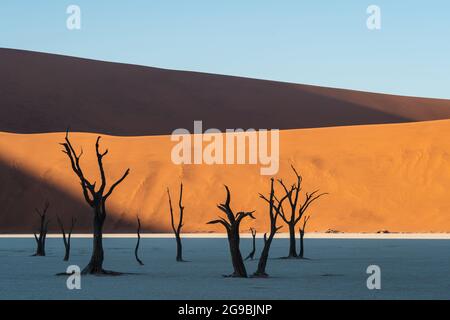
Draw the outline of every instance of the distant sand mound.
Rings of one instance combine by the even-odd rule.
[[[98,132],[115,135],[146,135],[169,134],[176,128],[192,128],[193,120],[201,120],[209,128],[268,128],[291,129],[353,125],[393,123],[443,119],[450,118],[450,100],[445,100],[395,96],[335,89],[201,73],[175,71],[132,65],[104,62],[56,55],[0,48],[0,131],[20,133],[62,132],[70,125],[72,131],[87,132]]]

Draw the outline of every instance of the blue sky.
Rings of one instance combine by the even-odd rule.
[[[450,1],[446,0],[386,0],[305,1],[299,0],[224,0],[154,1],[150,0],[120,1],[92,0],[41,0],[37,1],[15,0],[0,0],[0,47],[15,48],[166,68],[207,72],[388,93],[419,96],[450,98]],[[81,7],[82,30],[69,31],[66,27],[66,9],[71,3]],[[367,7],[373,3],[381,8],[381,30],[371,31],[366,27]]]

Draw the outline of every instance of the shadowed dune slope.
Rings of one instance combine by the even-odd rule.
[[[292,177],[289,166],[292,162],[304,176],[304,191],[320,189],[331,194],[311,207],[310,231],[323,231],[330,228],[350,232],[371,232],[382,230],[413,232],[450,232],[450,139],[450,120],[413,123],[292,130],[282,131],[280,136],[281,162],[278,176],[288,181]],[[170,159],[170,152],[173,145],[168,136],[121,137],[103,136],[102,145],[110,150],[105,160],[105,167],[109,181],[119,178],[127,167],[131,167],[131,174],[112,196],[109,205],[112,218],[107,230],[120,232],[133,231],[136,213],[141,215],[146,231],[169,231],[169,216],[165,188],[169,185],[176,200],[180,179],[185,183],[185,231],[196,232],[223,231],[218,227],[204,224],[219,214],[216,204],[224,199],[223,183],[229,185],[232,192],[232,207],[237,210],[256,210],[257,220],[243,224],[243,230],[253,225],[261,232],[267,227],[266,206],[257,193],[269,191],[269,177],[259,175],[259,166],[249,165],[173,165]],[[31,207],[41,205],[46,197],[53,203],[51,215],[60,212],[67,219],[72,215],[83,215],[82,223],[88,223],[90,217],[83,203],[79,184],[58,144],[64,137],[64,133],[35,134],[31,135],[0,133],[1,184],[0,198],[8,206],[1,212],[0,230],[30,232],[30,228],[37,219]],[[74,133],[71,138],[77,149],[83,146],[84,152],[82,162],[88,176],[98,177],[94,149],[96,134]]]
[[[392,123],[444,119],[450,118],[450,100],[445,100],[405,97],[343,90],[202,73],[175,71],[132,65],[104,62],[56,55],[0,48],[0,131],[20,133],[39,133],[64,131],[69,125],[73,131],[86,132],[97,132],[114,135],[147,135],[168,134],[178,127],[192,130],[193,120],[203,120],[205,127],[222,129],[231,128],[269,128],[292,129],[352,125]]]
[[[50,200],[50,206],[48,212],[48,218],[50,221],[49,228],[51,232],[60,231],[57,221],[57,216],[59,216],[66,227],[69,227],[72,216],[76,216],[77,220],[76,225],[77,232],[90,232],[92,229],[92,212],[88,206],[79,198],[67,192],[64,188],[60,188],[51,183],[41,176],[32,175],[16,166],[15,161],[7,163],[0,161],[0,171],[1,183],[0,202],[2,205],[0,216],[0,233],[7,233],[38,232],[39,228],[39,218],[35,209],[42,209],[46,200]],[[123,219],[118,215],[113,212],[105,223],[105,230],[112,230],[121,229],[126,230],[133,230],[135,223],[130,217]],[[150,224],[149,228],[154,228]]]

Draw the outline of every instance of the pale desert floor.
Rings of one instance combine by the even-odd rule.
[[[134,274],[117,277],[100,277],[90,276],[82,277],[82,290],[70,290],[66,289],[66,278],[54,274],[64,271],[69,264],[84,266],[90,257],[91,239],[73,238],[72,260],[67,263],[62,261],[63,247],[61,238],[48,238],[47,257],[31,257],[34,250],[34,240],[29,238],[0,238],[0,299],[7,299],[389,299],[450,299],[450,277],[448,270],[450,263],[450,240],[398,239],[306,239],[306,255],[311,260],[285,260],[277,258],[287,254],[287,239],[282,238],[274,241],[268,266],[269,279],[242,279],[224,278],[220,275],[231,273],[231,268],[226,239],[220,238],[184,238],[185,258],[192,262],[176,263],[174,257],[175,244],[173,239],[161,238],[143,238],[140,254],[145,266],[137,265],[133,253],[136,239],[132,238],[105,238],[106,261],[105,268]],[[381,290],[368,290],[366,286],[366,268],[373,263],[381,267]],[[250,249],[250,239],[243,239],[241,247],[244,256]],[[245,262],[249,273],[256,269],[257,261]],[[262,245],[259,238],[257,245],[259,250]]]

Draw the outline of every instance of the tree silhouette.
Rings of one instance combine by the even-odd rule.
[[[303,220],[303,224],[301,228],[299,229],[300,237],[300,249],[299,258],[304,258],[304,236],[306,228],[306,225],[310,218],[310,216],[305,216]]]
[[[225,203],[217,205],[217,207],[226,214],[227,219],[219,216],[219,219],[208,222],[208,224],[221,224],[226,228],[227,234],[232,263],[234,271],[230,276],[233,277],[247,277],[247,273],[240,250],[239,245],[240,241],[240,237],[239,230],[240,224],[244,218],[249,217],[255,219],[253,215],[253,211],[249,212],[245,212],[241,211],[235,214],[234,213],[230,206],[231,197],[229,188],[225,185],[226,193],[227,193]]]
[[[180,195],[178,204],[179,206],[179,220],[177,226],[175,226],[173,209],[172,204],[169,188],[167,188],[167,191],[170,211],[172,229],[175,235],[176,241],[177,250],[176,261],[181,262],[183,262],[182,252],[181,231],[183,224],[184,206],[182,205],[183,185],[181,182],[180,187]]]
[[[138,225],[137,230],[137,241],[135,249],[135,257],[137,261],[140,265],[144,265],[144,264],[140,259],[138,256],[138,252],[140,243],[140,238],[141,238],[140,234],[141,224],[139,216],[137,216],[137,221]]]
[[[49,221],[46,216],[48,209],[50,205],[48,201],[46,201],[42,210],[35,208],[35,211],[38,215],[40,220],[39,235],[39,236],[35,233],[34,232],[34,237],[36,241],[37,245],[36,254],[35,252],[34,256],[45,256],[46,254],[45,250],[45,246],[48,229]]]
[[[260,193],[260,198],[267,202],[269,204],[269,208],[268,213],[270,221],[270,230],[269,237],[267,237],[267,233],[264,234],[264,247],[261,253],[259,261],[257,270],[254,274],[255,277],[267,277],[266,268],[267,262],[272,241],[274,237],[280,228],[282,228],[281,226],[277,227],[277,219],[280,214],[281,216],[283,202],[289,197],[290,193],[287,194],[278,201],[274,190],[274,180],[272,177],[271,182],[269,198],[261,194]]]
[[[252,250],[249,254],[245,259],[245,261],[250,259],[253,260],[256,250],[256,230],[254,228],[250,228],[251,233],[252,237]]]
[[[319,190],[316,190],[311,193],[306,193],[305,201],[302,203],[299,202],[299,195],[302,188],[302,176],[298,174],[298,173],[292,164],[291,167],[296,177],[296,181],[289,189],[281,179],[277,180],[283,188],[288,199],[291,211],[290,216],[285,215],[284,210],[280,210],[280,215],[284,222],[288,225],[289,231],[289,237],[290,241],[289,252],[287,258],[296,258],[298,257],[296,249],[296,239],[295,232],[297,223],[299,222],[304,214],[312,203],[327,193],[322,193],[318,194]]]
[[[98,136],[95,146],[98,166],[100,173],[101,182],[100,186],[96,189],[96,182],[92,183],[85,177],[80,163],[80,159],[83,153],[82,148],[78,156],[69,139],[69,131],[66,131],[65,142],[60,144],[64,147],[63,151],[68,157],[73,171],[79,179],[85,200],[93,210],[93,252],[90,261],[86,267],[82,270],[82,274],[101,274],[118,275],[121,273],[104,270],[103,267],[104,254],[102,238],[103,236],[103,226],[107,216],[106,203],[109,198],[115,189],[128,175],[131,170],[127,169],[120,179],[114,182],[106,192],[106,187],[107,183],[103,165],[103,158],[108,154],[108,150],[100,153],[99,146],[100,136]]]
[[[63,261],[68,261],[70,257],[71,241],[72,232],[76,222],[76,218],[72,217],[71,222],[70,228],[67,235],[66,234],[64,226],[59,216],[57,216],[57,220],[61,230],[63,236],[63,240],[65,248],[65,255]]]

